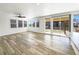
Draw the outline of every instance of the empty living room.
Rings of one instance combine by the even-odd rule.
[[[29,3],[17,3],[13,2],[15,3],[0,3],[0,55],[16,55],[20,56],[21,54],[21,56],[26,55],[24,56],[34,55],[34,56],[38,55],[39,57],[37,58],[41,59],[40,58],[42,59],[41,56],[42,55],[43,55],[50,56],[48,55],[54,56],[55,54],[55,57],[59,55],[61,56],[63,55],[65,56],[70,55],[74,56],[72,55],[79,55],[79,3],[43,3],[45,2],[41,3],[39,2],[31,3],[33,2]],[[32,59],[35,59],[33,58],[30,56]],[[44,59],[46,58],[42,58]]]

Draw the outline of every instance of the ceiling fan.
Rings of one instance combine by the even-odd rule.
[[[19,14],[16,16],[14,17],[23,18],[27,18],[23,15]]]

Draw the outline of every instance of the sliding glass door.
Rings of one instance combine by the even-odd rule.
[[[69,20],[69,16],[60,16],[62,17],[50,18],[45,19],[45,33],[49,33],[52,34],[65,36],[69,34],[69,25],[70,21]]]
[[[69,22],[69,16],[62,16],[60,17],[52,18],[53,25],[52,34],[65,36],[69,34],[69,24],[70,20]]]

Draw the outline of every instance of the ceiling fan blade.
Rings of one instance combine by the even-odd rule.
[[[22,18],[27,18],[25,16],[17,15],[19,16],[15,16],[15,17]]]

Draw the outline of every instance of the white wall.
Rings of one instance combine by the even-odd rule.
[[[23,32],[27,30],[27,28],[22,27],[24,28],[10,28],[10,19],[23,20],[27,20],[25,19],[21,19],[15,18],[15,15],[3,12],[0,12],[0,36],[7,35],[20,32]]]

